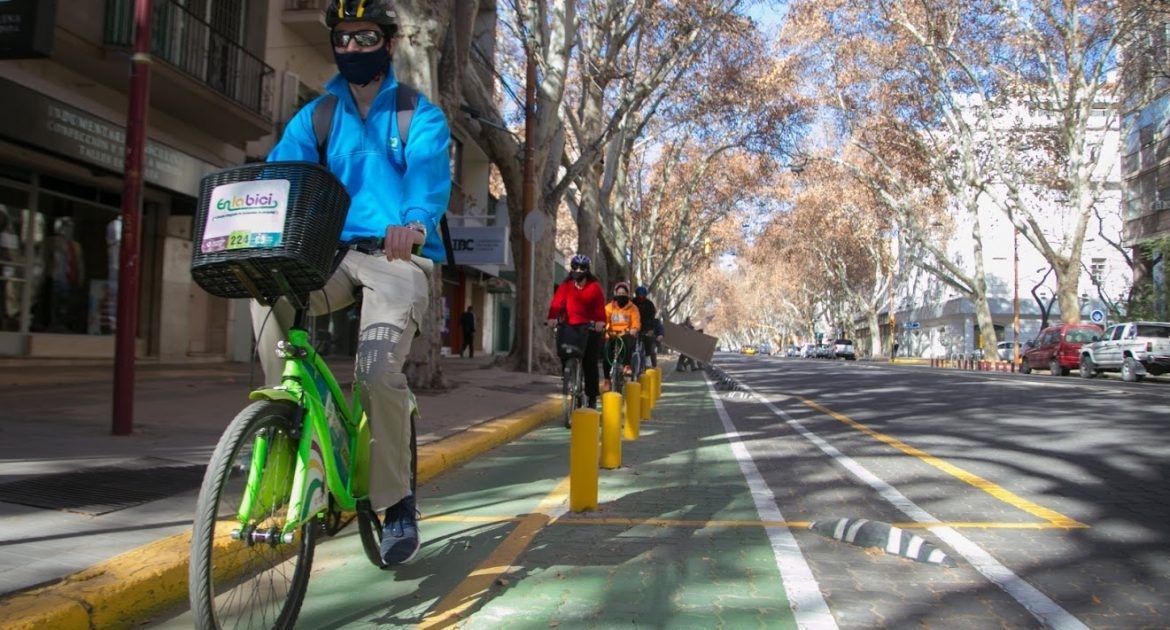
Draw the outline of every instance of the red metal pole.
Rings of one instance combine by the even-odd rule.
[[[122,199],[122,235],[119,250],[119,266],[112,433],[116,435],[129,435],[133,428],[134,376],[138,311],[137,304],[139,289],[139,258],[143,170],[147,122],[150,66],[151,0],[135,0],[134,11],[135,28],[125,145],[124,184]]]

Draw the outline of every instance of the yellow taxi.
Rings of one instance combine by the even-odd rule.
[[[757,353],[755,346],[746,345],[741,348],[741,354],[748,355],[755,355]]]

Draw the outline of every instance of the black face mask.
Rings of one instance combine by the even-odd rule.
[[[570,277],[574,280],[580,280],[585,278],[585,271],[579,270],[574,270],[570,272]]]
[[[375,50],[366,52],[334,52],[335,60],[340,73],[348,82],[359,85],[366,85],[380,75],[385,74],[391,60],[389,49],[385,45]]]
[[[619,306],[624,307],[629,303],[630,298],[627,296],[618,296],[614,298],[616,302]]]

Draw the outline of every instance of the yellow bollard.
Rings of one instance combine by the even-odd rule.
[[[575,512],[580,512],[598,509],[598,438],[600,414],[597,410],[585,408],[574,410],[572,417],[570,452],[570,509]]]
[[[661,394],[661,380],[662,374],[660,368],[650,368],[647,372],[653,374],[653,389],[652,393],[655,403],[655,405]]]
[[[625,391],[626,411],[623,435],[626,440],[635,440],[639,438],[640,434],[641,405],[642,401],[641,388],[641,384],[634,382],[630,382],[625,385]]]
[[[621,466],[621,408],[622,396],[615,392],[602,393],[601,428],[601,453],[600,466],[605,469],[615,469]]]
[[[651,411],[656,404],[656,399],[654,396],[654,376],[650,371],[646,371],[639,377],[639,382],[642,386],[642,392],[645,403],[648,403]]]
[[[644,374],[640,379],[641,391],[640,420],[645,421],[650,420],[652,408],[654,403],[652,397],[652,378]]]

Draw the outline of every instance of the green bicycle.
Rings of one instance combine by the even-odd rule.
[[[331,274],[349,198],[343,186],[326,170],[313,163],[267,163],[228,169],[204,177],[196,219],[192,277],[207,292],[223,297],[252,297],[268,305],[283,296],[296,308],[293,326],[275,350],[285,360],[280,386],[250,392],[251,403],[229,424],[214,450],[198,497],[190,551],[189,582],[191,608],[198,628],[244,627],[291,628],[296,620],[306,594],[315,545],[320,534],[333,536],[356,518],[363,549],[371,562],[385,569],[380,555],[381,521],[367,500],[369,429],[356,388],[350,404],[311,340],[307,299],[309,292],[321,288]],[[411,438],[412,470],[416,469],[415,421],[418,407],[411,398]],[[240,214],[241,205],[251,210]]]

